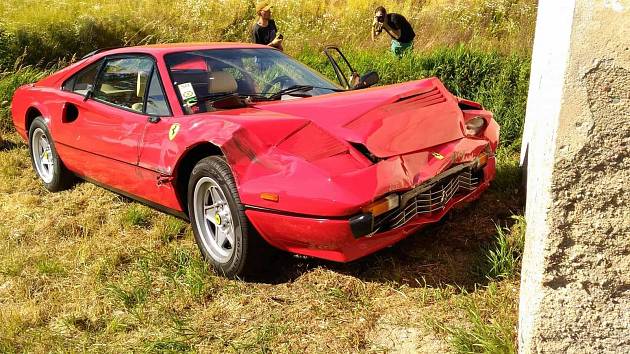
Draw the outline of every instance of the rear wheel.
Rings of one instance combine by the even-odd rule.
[[[29,129],[29,150],[32,164],[38,176],[42,181],[46,189],[52,192],[60,191],[68,188],[72,185],[73,179],[72,173],[67,170],[58,155],[51,137],[46,125],[42,117],[36,117],[33,121]]]
[[[226,162],[222,157],[212,156],[203,159],[198,162],[191,173],[188,186],[188,212],[196,242],[203,256],[212,265],[216,272],[229,278],[248,275],[260,264],[262,249],[266,246],[264,242],[249,223],[239,197],[234,179]]]

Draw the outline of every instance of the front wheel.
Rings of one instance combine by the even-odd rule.
[[[213,267],[217,273],[232,278],[249,274],[257,267],[260,260],[260,252],[264,242],[260,238],[248,221],[239,197],[234,179],[226,162],[222,157],[212,156],[203,159],[198,162],[191,173],[188,186],[188,212],[196,242],[203,256]]]
[[[68,188],[72,185],[73,179],[73,175],[65,167],[57,152],[47,127],[42,117],[36,117],[33,121],[29,129],[29,150],[32,164],[38,176],[42,181],[46,189],[52,192],[60,191]]]

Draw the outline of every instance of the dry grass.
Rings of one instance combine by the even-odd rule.
[[[458,349],[448,343],[456,337],[448,329],[467,328],[473,323],[468,316],[471,303],[478,308],[483,323],[500,323],[500,328],[514,337],[517,284],[513,277],[492,283],[473,267],[482,258],[485,245],[495,237],[495,222],[505,224],[513,213],[519,213],[522,200],[518,193],[492,190],[473,206],[455,210],[452,217],[388,249],[350,264],[340,264],[281,255],[270,264],[266,278],[257,283],[226,280],[211,273],[200,258],[188,225],[178,220],[127,200],[88,183],[80,183],[68,191],[51,195],[42,188],[30,166],[26,148],[13,133],[0,148],[0,314],[0,352],[82,351],[111,352],[129,351],[270,352],[346,352],[406,349],[435,352]],[[519,184],[507,175],[505,182],[515,188]]]

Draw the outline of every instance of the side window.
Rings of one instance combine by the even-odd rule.
[[[143,103],[148,81],[148,77],[153,67],[153,61],[146,57],[132,57],[130,58],[124,58],[107,60],[99,78],[98,82],[94,91],[94,98],[105,101],[112,104],[139,112],[143,112]]]
[[[150,80],[145,111],[147,115],[166,116],[170,115],[170,111],[165,97],[164,92],[157,74],[157,69],[155,69]]]
[[[70,91],[84,95],[86,94],[89,85],[93,85],[95,78],[97,74],[102,61],[99,61],[90,65],[71,77],[70,79],[65,82],[62,88],[65,91]]]

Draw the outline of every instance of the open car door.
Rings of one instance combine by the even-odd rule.
[[[363,75],[359,75],[337,46],[329,45],[324,48],[324,52],[331,64],[341,86],[349,90],[355,90],[369,87],[375,84],[379,81],[378,73],[371,71]]]

